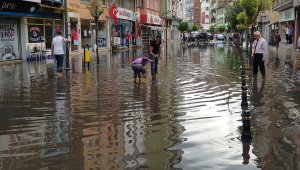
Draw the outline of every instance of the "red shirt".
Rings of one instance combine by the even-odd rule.
[[[128,32],[126,35],[126,40],[129,40],[130,38],[130,34]]]
[[[279,41],[281,37],[280,36],[279,34],[276,34],[274,37],[275,40],[278,41]]]
[[[72,35],[73,40],[78,40],[78,34],[75,30],[74,32],[73,30]]]

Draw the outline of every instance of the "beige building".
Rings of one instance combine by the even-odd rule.
[[[75,29],[78,32],[79,36],[79,47],[82,47],[88,45],[90,46],[96,43],[96,25],[93,18],[90,13],[90,12],[87,8],[86,3],[87,5],[88,0],[71,0],[73,1],[68,1],[68,8],[69,12],[68,13],[69,23],[68,27],[69,31],[69,35],[72,35],[72,33]],[[107,0],[102,0],[102,3],[104,10],[103,14],[100,16],[99,21],[98,44],[100,49],[108,49],[110,48],[109,39],[109,31],[108,27],[109,23],[108,17],[109,19],[108,12],[108,4]],[[73,45],[72,43],[71,49],[74,50]]]

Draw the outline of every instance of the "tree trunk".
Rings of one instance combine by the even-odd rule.
[[[99,64],[99,58],[98,45],[97,41],[98,39],[98,28],[99,30],[98,24],[98,20],[99,19],[95,20],[96,26],[96,41],[95,39],[96,46],[96,50],[97,64]]]
[[[254,25],[252,25],[251,30],[250,44],[249,57],[249,65],[251,65],[252,61],[252,56],[251,58],[252,54],[253,40],[254,29]]]

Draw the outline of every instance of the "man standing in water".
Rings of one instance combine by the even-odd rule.
[[[158,59],[160,56],[160,51],[161,39],[161,35],[157,35],[155,39],[156,40],[151,41],[150,44],[150,51],[149,49],[150,56],[149,58],[154,61],[151,64],[151,73],[153,81],[155,78],[156,80],[157,73]]]
[[[53,39],[51,49],[51,54],[52,58],[55,57],[57,64],[57,76],[59,77],[63,76],[63,72],[62,74],[63,69],[64,51],[64,43],[67,42],[71,42],[71,40],[63,37],[61,36],[61,32],[58,28],[56,31],[56,35]]]
[[[267,43],[265,39],[261,37],[261,35],[259,31],[255,31],[257,32],[254,32],[254,36],[255,40],[253,43],[252,51],[253,69],[253,75],[256,76],[258,72],[258,66],[260,69],[260,71],[264,79],[265,75],[265,62],[267,58]]]

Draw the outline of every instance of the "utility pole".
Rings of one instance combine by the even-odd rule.
[[[65,28],[65,37],[69,38],[68,37],[68,31],[69,27],[68,20],[68,13],[67,8],[68,10],[67,5],[67,0],[64,0],[64,6],[65,12],[64,16]],[[67,72],[71,70],[69,60],[69,42],[66,42],[66,65],[65,69]]]

